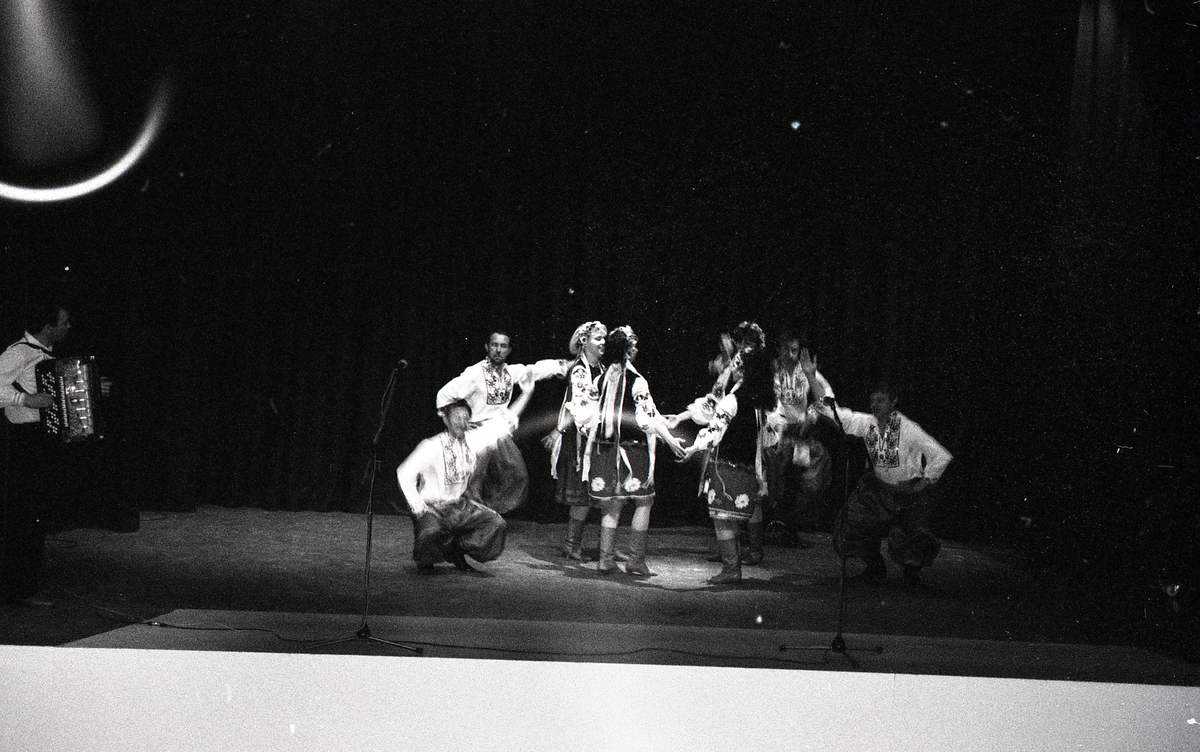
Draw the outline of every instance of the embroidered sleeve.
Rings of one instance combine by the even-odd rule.
[[[846,408],[839,407],[837,410],[837,416],[841,421],[845,431],[847,434],[866,438],[870,429],[874,422],[871,415],[864,413],[859,413]]]
[[[565,376],[568,363],[564,361],[555,359],[544,359],[536,362],[527,366],[519,366],[529,371],[532,376],[533,380],[538,381],[553,377],[557,378],[561,378]],[[514,376],[518,382],[522,379],[514,373]]]
[[[632,395],[635,402],[635,421],[639,428],[649,434],[653,425],[664,420],[657,409],[645,379],[640,377],[635,380],[632,389]]]
[[[565,405],[565,409],[571,416],[578,430],[582,432],[588,431],[596,419],[598,395],[596,389],[590,381],[586,367],[581,364],[576,366],[570,371],[571,389],[571,398]]]
[[[733,415],[723,408],[718,406],[712,419],[707,426],[700,431],[693,445],[698,450],[710,450],[719,446],[725,434]],[[736,406],[736,397],[734,402]]]
[[[425,503],[421,491],[432,482],[436,482],[436,472],[432,466],[431,461],[435,447],[431,446],[431,441],[427,439],[421,442],[397,469],[397,477],[400,488],[413,513],[418,514],[425,509]]]
[[[436,396],[436,404],[445,405],[460,400],[470,401],[472,395],[478,387],[477,368],[472,366],[444,385],[438,392]]]

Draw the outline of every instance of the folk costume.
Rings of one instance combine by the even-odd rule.
[[[840,556],[858,556],[868,563],[862,577],[870,582],[886,579],[886,568],[880,551],[882,540],[888,539],[888,557],[904,567],[907,580],[915,580],[920,568],[931,565],[941,546],[929,527],[929,518],[934,506],[932,487],[941,477],[954,457],[916,423],[895,409],[881,422],[876,416],[838,407],[837,415],[846,433],[862,437],[866,445],[871,471],[864,475],[841,510],[835,523],[833,545]]]
[[[600,383],[603,372],[600,367],[591,365],[586,358],[581,356],[569,367],[567,377],[567,388],[559,414],[558,425],[559,437],[551,455],[552,477],[556,479],[556,501],[567,506],[589,506],[591,502],[583,476],[583,469],[586,446],[598,414]]]
[[[565,375],[565,362],[548,358],[529,365],[504,363],[497,367],[487,358],[467,368],[441,388],[436,396],[439,408],[460,400],[466,401],[471,408],[473,425],[479,426],[491,420],[504,419],[503,413],[512,403],[515,385],[527,380],[537,381]],[[525,462],[511,435],[506,435],[479,457],[479,474],[480,502],[501,514],[506,514],[524,505],[528,495],[529,478]]]
[[[824,396],[833,397],[832,387],[822,375],[814,370],[811,380],[800,363],[788,368],[777,360],[773,364],[773,389],[776,402],[775,408],[767,417],[762,434],[764,465],[769,491],[768,505],[769,527],[796,545],[801,543],[793,531],[797,528],[817,528],[824,523],[824,498],[832,479],[832,463],[829,449],[820,437],[822,433],[838,436],[841,432],[819,429],[832,422],[818,411],[816,406]]]
[[[27,331],[23,338],[10,346],[0,354],[0,403],[7,418],[2,439],[5,458],[6,485],[0,517],[0,595],[5,601],[18,602],[35,595],[39,590],[46,531],[44,521],[53,504],[55,495],[48,480],[57,477],[65,460],[65,452],[62,442],[44,430],[39,409],[25,406],[26,397],[37,392],[36,365],[43,360],[53,358],[52,345],[42,343]]]
[[[762,504],[768,490],[763,464],[761,435],[767,413],[774,405],[770,364],[765,352],[765,338],[757,325],[745,323],[739,325],[736,339],[725,336],[726,349],[737,348],[727,359],[710,395],[695,402],[689,409],[692,419],[706,420],[708,407],[715,402],[708,425],[700,431],[689,452],[704,452],[699,494],[713,520],[722,570],[707,581],[711,584],[735,584],[741,581],[742,552],[738,536],[739,523],[746,523],[749,541],[746,563],[756,564],[762,561]]]
[[[656,408],[646,380],[629,361],[636,355],[636,337],[628,327],[621,327],[610,333],[606,347],[606,355],[612,356],[602,379],[597,422],[589,438],[582,474],[592,502],[602,510],[599,573],[606,574],[617,571],[615,545],[620,513],[626,501],[635,504],[626,573],[639,576],[651,576],[645,557],[650,514],[655,498],[655,476],[656,446],[660,436],[677,446],[677,441],[671,436],[665,419]]]
[[[455,438],[448,430],[422,441],[397,469],[398,482],[411,508],[423,510],[414,514],[414,542],[413,557],[421,573],[428,573],[437,562],[450,561],[461,569],[469,569],[462,557],[469,556],[481,562],[493,561],[503,553],[506,537],[506,522],[500,515],[473,497],[472,478],[476,472],[478,456],[510,433],[516,427],[516,415],[509,418],[492,419],[482,426],[468,430],[462,439]]]
[[[602,381],[597,427],[590,435],[584,460],[583,479],[587,486],[591,501],[596,504],[612,499],[637,502],[655,497],[654,476],[656,436],[651,427],[652,422],[663,420],[655,406],[646,381],[631,363],[610,365]]]
[[[554,431],[542,442],[551,451],[551,475],[556,480],[555,501],[569,508],[569,516],[562,549],[568,560],[579,562],[585,561],[582,546],[583,531],[592,502],[583,475],[587,444],[597,418],[600,386],[603,370],[599,363],[608,329],[601,322],[591,321],[580,325],[571,336],[570,351],[577,359],[567,368],[567,386]]]

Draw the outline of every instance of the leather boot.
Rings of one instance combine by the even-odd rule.
[[[885,582],[887,578],[887,569],[885,561],[881,553],[875,553],[875,554],[863,557],[866,567],[861,573],[850,578],[849,581],[858,584],[869,584],[873,585]]]
[[[719,543],[714,551],[706,556],[705,561],[714,563],[718,563],[722,562],[722,555]],[[738,534],[740,540],[741,533],[739,529]]]
[[[913,589],[925,589],[927,586],[921,576],[921,566],[910,564],[904,565],[904,578],[906,586]]]
[[[630,555],[625,567],[626,573],[630,575],[649,577],[655,575],[648,567],[645,556],[648,531],[632,530],[629,543]]]
[[[600,556],[597,571],[599,574],[606,575],[620,571],[615,562],[615,545],[617,532],[615,528],[610,528],[601,526],[600,531]]]
[[[582,552],[582,535],[586,520],[577,520],[573,518],[569,518],[567,524],[567,529],[562,548],[563,554],[570,560],[580,562],[587,561]]]
[[[736,537],[728,540],[718,539],[718,547],[722,557],[722,569],[718,574],[708,579],[709,584],[719,585],[740,583],[741,577],[740,545]]]
[[[467,562],[464,554],[455,543],[448,547],[445,553],[446,559],[451,562],[456,569],[467,572],[477,572],[477,570]]]
[[[749,522],[747,525],[747,543],[746,550],[741,552],[741,563],[749,565],[761,565],[764,559],[763,543],[764,541],[764,525],[760,522]]]

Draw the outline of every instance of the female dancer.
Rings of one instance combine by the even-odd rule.
[[[598,573],[605,574],[616,572],[615,543],[620,515],[626,501],[633,501],[635,508],[631,524],[630,552],[625,571],[630,575],[652,576],[645,559],[646,545],[651,509],[655,499],[654,473],[656,441],[661,437],[679,459],[685,456],[685,451],[677,438],[671,435],[665,419],[657,410],[645,379],[632,365],[638,351],[636,335],[629,326],[616,328],[607,338],[603,360],[604,371],[600,391],[598,420],[588,442],[583,473],[592,500],[602,511]]]
[[[695,402],[688,412],[676,417],[672,423],[686,417],[707,424],[684,454],[684,460],[703,452],[700,494],[707,504],[714,526],[722,570],[707,581],[711,584],[735,584],[741,581],[741,553],[738,538],[739,522],[757,523],[761,530],[762,513],[761,502],[768,492],[762,465],[760,434],[765,414],[774,407],[772,375],[764,334],[757,324],[743,321],[732,335],[722,335],[723,353],[712,365],[720,373],[710,395]]]
[[[583,480],[583,462],[587,439],[595,423],[599,394],[599,381],[602,374],[600,359],[605,350],[607,328],[598,320],[580,325],[574,332],[569,343],[570,353],[577,358],[567,369],[567,387],[555,427],[542,441],[544,447],[551,452],[552,477],[557,480],[555,500],[569,507],[569,518],[562,551],[571,561],[585,561],[582,551],[582,532],[592,503]]]

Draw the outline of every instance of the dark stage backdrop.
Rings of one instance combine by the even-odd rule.
[[[1147,477],[1191,466],[1184,438],[1196,427],[1191,365],[1196,351],[1196,19],[1189,3],[1085,1],[1078,7],[1025,1],[788,3],[305,2],[73,4],[78,43],[113,152],[133,136],[162,69],[174,84],[169,120],[149,156],[121,181],[95,195],[60,205],[2,205],[7,336],[30,290],[57,282],[75,295],[74,347],[100,356],[117,383],[122,488],[143,509],[190,509],[201,503],[323,510],[361,509],[384,392],[397,361],[405,359],[380,437],[376,494],[386,512],[399,499],[392,470],[419,439],[440,429],[432,398],[442,383],[482,356],[485,334],[498,326],[515,334],[514,362],[565,356],[568,334],[585,319],[632,325],[642,338],[639,362],[662,409],[676,412],[705,389],[718,333],[744,319],[805,332],[842,405],[865,410],[867,388],[880,377],[901,383],[904,409],[957,456],[944,485],[943,533],[976,538],[1029,528],[1102,549],[1131,522]],[[548,503],[548,457],[535,442],[561,399],[561,383],[539,385],[521,440],[534,480],[534,507]],[[668,464],[656,512],[661,519],[704,520],[694,498],[695,470]],[[55,180],[62,171],[33,169],[9,154],[6,170],[29,180]]]

